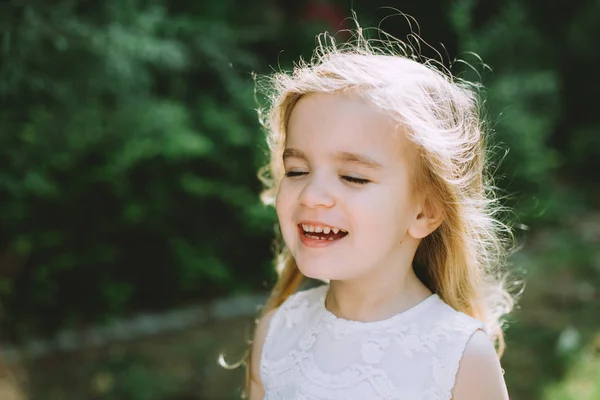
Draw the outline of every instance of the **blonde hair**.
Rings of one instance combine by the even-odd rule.
[[[265,204],[273,204],[283,174],[282,153],[285,147],[287,123],[294,106],[302,96],[313,93],[335,93],[352,91],[385,112],[402,127],[421,156],[416,177],[416,188],[427,192],[432,205],[443,209],[444,220],[436,230],[421,241],[414,258],[414,270],[425,285],[452,307],[484,322],[500,356],[504,348],[501,317],[511,311],[514,299],[504,288],[503,269],[511,236],[510,229],[498,217],[504,209],[499,205],[494,188],[485,172],[489,159],[484,136],[484,124],[480,114],[478,98],[478,85],[456,78],[438,62],[424,58],[411,46],[387,35],[374,46],[374,41],[366,39],[360,27],[352,32],[353,40],[338,46],[330,35],[323,34],[318,37],[318,45],[310,62],[300,61],[290,74],[276,73],[267,81],[270,92],[270,106],[267,113],[261,115],[261,121],[267,130],[270,161],[258,174],[265,186],[262,198]],[[303,277],[290,253],[282,246],[277,255],[276,266],[279,278],[263,310],[263,314],[280,306],[298,287]]]
[[[7,400],[25,400],[25,395],[20,389],[16,378],[12,371],[2,362],[2,359],[0,359],[0,399]]]

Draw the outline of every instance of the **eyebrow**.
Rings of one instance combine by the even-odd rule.
[[[346,163],[355,164],[368,168],[373,169],[382,169],[383,165],[369,157],[361,154],[349,152],[336,152],[336,158],[341,161]]]
[[[378,169],[382,169],[383,165],[369,157],[361,154],[349,152],[336,152],[334,158],[344,163],[356,164],[364,167],[376,170]],[[284,161],[289,158],[296,158],[304,160],[308,160],[306,156],[301,150],[291,148],[287,148],[283,153],[283,159]]]
[[[307,160],[307,158],[303,152],[299,150],[291,148],[287,148],[283,153],[282,157],[284,161],[289,158],[297,158],[305,160]]]

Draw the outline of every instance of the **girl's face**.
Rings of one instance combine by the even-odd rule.
[[[362,277],[375,269],[400,268],[402,264],[410,264],[420,238],[418,227],[421,210],[413,189],[413,176],[417,158],[416,152],[401,132],[393,125],[392,120],[358,97],[345,94],[310,94],[301,98],[292,111],[288,125],[286,146],[283,158],[286,176],[282,179],[277,197],[276,208],[284,240],[303,275],[316,279],[347,280]]]

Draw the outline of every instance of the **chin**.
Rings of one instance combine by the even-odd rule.
[[[298,268],[303,275],[308,278],[319,280],[327,282],[331,280],[345,280],[351,278],[342,272],[344,271],[338,271],[334,269],[328,268],[320,268],[316,265],[312,265],[311,267],[303,267],[298,264]]]
[[[332,271],[327,268],[320,268],[315,265],[308,267],[304,266],[301,264],[297,264],[300,271],[304,276],[312,279],[323,280],[336,279],[331,276],[334,275]]]

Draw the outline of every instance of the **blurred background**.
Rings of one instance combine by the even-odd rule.
[[[231,363],[243,356],[256,313],[274,279],[271,260],[275,213],[259,204],[256,170],[265,160],[265,148],[255,109],[264,101],[255,91],[254,73],[266,74],[275,69],[290,69],[299,56],[310,57],[317,33],[351,27],[351,7],[364,27],[377,26],[404,39],[412,27],[389,6],[412,16],[419,22],[421,37],[441,54],[423,46],[423,54],[443,59],[456,75],[479,80],[487,87],[484,100],[495,141],[511,151],[498,151],[497,185],[509,195],[504,201],[528,229],[517,232],[523,248],[510,259],[512,275],[526,283],[518,308],[510,315],[503,364],[512,400],[599,400],[600,394],[600,114],[598,107],[600,52],[600,0],[429,0],[423,1],[241,0],[107,0],[100,2],[81,0],[5,0],[0,3],[0,355],[0,398],[46,400],[176,400],[240,398],[244,370],[225,371],[216,361],[222,352]],[[452,61],[456,56],[474,66]]]

